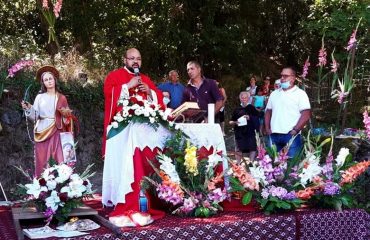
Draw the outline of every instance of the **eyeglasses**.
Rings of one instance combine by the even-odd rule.
[[[294,75],[282,74],[281,75],[282,78],[287,78],[291,76],[295,76]]]
[[[125,58],[128,60],[133,61],[137,60],[135,61],[140,61],[143,60],[139,57],[137,58],[133,57],[129,57],[131,58]]]

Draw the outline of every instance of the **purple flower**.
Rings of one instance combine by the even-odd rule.
[[[292,172],[288,175],[292,178],[297,179],[298,177],[298,173],[294,172]]]
[[[53,216],[55,213],[49,206],[44,213],[43,212],[44,216],[48,219],[46,220],[48,223],[52,220]]]
[[[308,56],[307,60],[306,60],[304,65],[303,68],[302,78],[306,78],[306,77],[308,73],[308,69],[310,65],[309,58]]]
[[[363,114],[363,121],[365,129],[365,131],[367,135],[368,139],[370,139],[370,118],[368,113],[366,109]]]
[[[338,103],[341,104],[344,102],[344,99],[348,94],[344,92],[339,92],[338,99]]]
[[[332,150],[330,150],[328,154],[326,159],[326,163],[323,167],[323,174],[329,179],[331,179],[333,174],[333,166],[332,168],[333,157]]]
[[[267,199],[269,197],[269,193],[268,188],[264,188],[261,193],[261,196],[265,199]]]
[[[296,195],[297,194],[293,191],[292,191],[288,193],[283,197],[285,200],[292,200],[297,198]]]
[[[208,197],[209,201],[217,203],[221,202],[225,200],[227,196],[226,190],[221,190],[221,188],[217,188],[215,189],[209,193],[207,197]]]
[[[272,196],[282,199],[284,198],[287,193],[288,193],[286,189],[282,187],[278,187],[272,186],[271,187],[269,190],[269,191],[271,195]]]
[[[274,172],[273,173],[275,178],[280,178],[284,176],[284,172],[282,168],[279,166],[274,168]]]
[[[323,174],[327,177],[325,178],[332,179],[333,175],[333,171],[332,164],[328,164],[328,163],[324,165],[323,168],[322,173],[323,171]]]
[[[280,151],[278,157],[278,161],[281,163],[285,163],[287,160],[288,158],[289,160],[288,151]]]
[[[348,51],[349,51],[356,45],[357,39],[356,41],[356,36],[357,30],[354,30],[351,36],[347,46],[346,49]]]
[[[319,56],[318,60],[319,60],[318,66],[322,67],[326,65],[327,63],[327,54],[326,50],[322,45],[322,47],[319,51]]]
[[[327,195],[331,195],[331,196],[339,193],[340,192],[340,188],[339,185],[330,181],[328,182],[326,182],[324,188],[324,194]]]
[[[183,198],[178,194],[177,194],[176,190],[169,186],[161,184],[157,188],[158,196],[159,198],[171,203],[171,204],[176,205],[182,202],[183,200]]]
[[[196,206],[196,202],[195,204],[191,198],[186,198],[184,201],[183,206],[180,207],[180,210],[183,212],[187,213],[191,212]]]
[[[326,161],[327,164],[331,164],[333,161],[333,157],[332,150],[330,150],[327,156]]]

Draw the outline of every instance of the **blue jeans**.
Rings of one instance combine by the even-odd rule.
[[[268,146],[271,147],[271,144],[276,145],[277,149],[278,152],[287,145],[290,140],[293,136],[290,134],[284,134],[274,133],[270,135],[270,138],[268,142]],[[293,158],[302,150],[303,144],[302,138],[300,134],[297,134],[290,147],[288,151],[288,157]]]

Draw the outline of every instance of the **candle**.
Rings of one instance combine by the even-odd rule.
[[[215,104],[211,104],[213,103],[209,104],[208,105],[208,123],[210,124],[214,124],[215,122]]]

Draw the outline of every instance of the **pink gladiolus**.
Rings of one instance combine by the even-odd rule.
[[[355,46],[356,42],[357,42],[356,37],[357,30],[354,30],[352,34],[348,43],[348,46],[346,48],[347,51],[349,51]]]
[[[309,58],[308,56],[307,60],[306,60],[304,65],[303,68],[302,78],[306,78],[306,77],[308,73],[308,69],[310,65]]]
[[[26,67],[32,66],[33,64],[33,60],[21,60],[15,64],[10,68],[8,70],[8,77],[14,77],[17,72],[22,69]]]
[[[59,16],[59,14],[61,10],[62,6],[62,1],[64,0],[58,0],[55,4],[54,9],[53,11],[56,18],[60,17]]]
[[[42,5],[43,8],[45,9],[49,9],[48,2],[48,0],[43,0]]]
[[[325,48],[323,46],[319,51],[319,56],[318,60],[319,60],[318,66],[322,67],[326,65],[327,63],[327,53]]]
[[[333,56],[332,61],[331,68],[331,72],[336,73],[338,69],[339,64],[334,58]]]
[[[348,94],[347,92],[339,92],[338,97],[338,103],[341,104],[343,103],[345,98]]]
[[[365,128],[365,133],[367,134],[367,138],[370,139],[370,118],[366,109],[363,114],[363,119],[364,117],[363,121]]]

